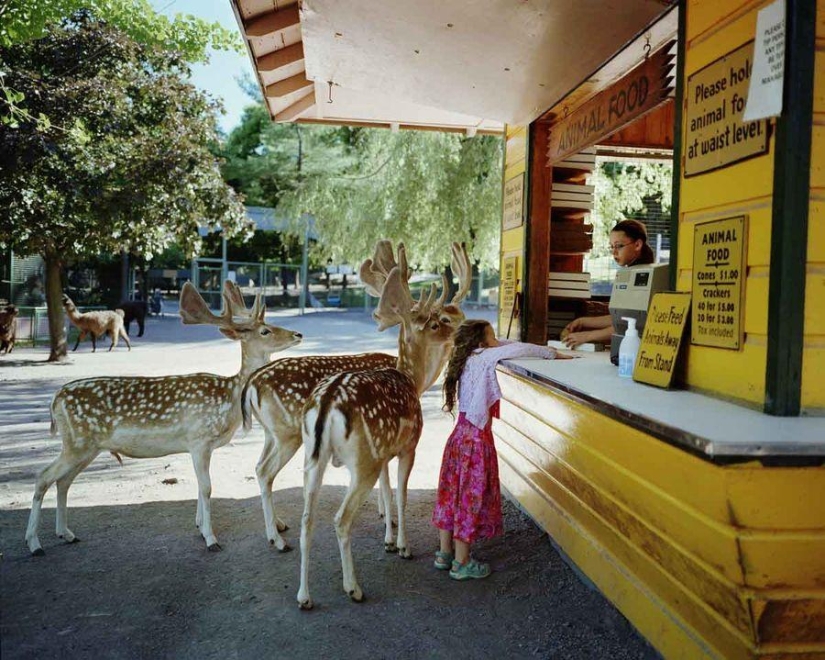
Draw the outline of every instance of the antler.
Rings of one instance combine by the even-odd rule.
[[[467,297],[471,287],[472,279],[472,269],[465,243],[461,243],[453,242],[451,246],[452,253],[451,262],[452,271],[457,275],[459,282],[458,289],[452,299],[450,304],[457,304]]]
[[[414,303],[408,286],[409,272],[404,244],[398,245],[398,262],[392,255],[392,246],[390,241],[382,240],[376,246],[375,259],[365,261],[360,270],[362,279],[370,290],[371,295],[381,296],[374,315],[379,324],[379,331],[403,322],[408,328]]]
[[[370,295],[380,298],[385,285],[391,271],[398,265],[393,254],[392,241],[385,239],[377,241],[373,258],[363,262],[359,270],[359,277],[365,285],[365,289]],[[406,265],[403,272],[405,281],[409,280],[410,272]],[[403,243],[399,243],[399,253],[404,247]]]
[[[250,320],[262,320],[265,309],[261,304],[260,292],[256,297],[252,310],[247,310],[236,284],[228,280],[224,283],[222,298],[224,303],[222,311],[219,316],[211,312],[207,304],[195,287],[191,282],[186,282],[181,290],[180,299],[180,313],[183,324],[198,324],[215,325],[221,327],[238,327],[249,324]],[[232,316],[238,316],[242,319],[236,322]]]

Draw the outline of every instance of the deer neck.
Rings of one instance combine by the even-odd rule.
[[[439,375],[449,351],[449,347],[442,344],[435,345],[421,340],[421,336],[414,332],[410,337],[402,326],[399,335],[399,344],[397,369],[411,377],[420,396],[435,382]]]
[[[241,384],[245,384],[252,373],[269,362],[271,354],[261,352],[260,350],[254,350],[242,342],[241,347],[242,358],[241,356],[241,366],[239,372],[234,378]]]

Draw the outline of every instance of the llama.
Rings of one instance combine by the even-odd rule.
[[[110,352],[117,346],[119,337],[123,337],[129,350],[131,350],[129,338],[124,328],[124,310],[80,312],[68,295],[64,294],[63,299],[64,308],[71,323],[80,330],[75,346],[72,350],[76,351],[81,340],[90,335],[93,348],[92,352],[96,351],[96,339],[107,333],[111,339]]]
[[[0,314],[0,352],[5,353],[11,353],[14,347],[16,339],[18,308],[14,305],[8,304]]]

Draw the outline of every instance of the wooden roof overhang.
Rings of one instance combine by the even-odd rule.
[[[656,23],[673,8],[673,0],[450,0],[348,0],[230,0],[273,121],[460,131],[469,134],[501,134],[505,124],[525,125],[565,101],[569,106],[581,104],[633,66],[631,59],[643,60],[645,43],[654,48],[664,42]],[[631,53],[621,61],[614,57],[619,51]]]

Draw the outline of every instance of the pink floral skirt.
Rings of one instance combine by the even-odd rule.
[[[493,538],[503,533],[500,487],[497,454],[491,429],[491,420],[483,430],[474,426],[460,413],[456,425],[447,442],[443,455],[437,496],[432,521],[436,528],[452,531],[454,539],[470,544],[477,540]],[[498,403],[491,407],[491,418],[498,414]]]

